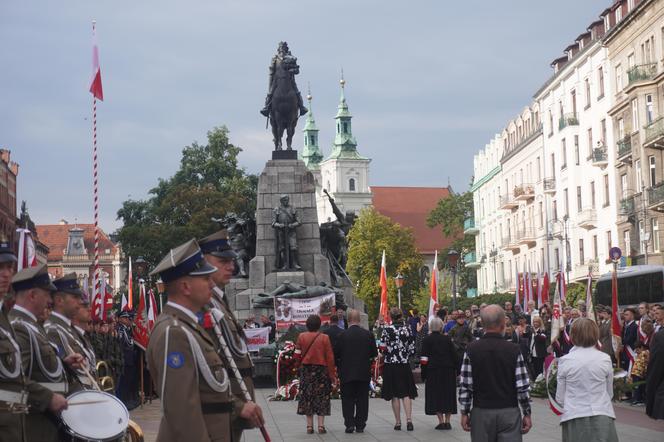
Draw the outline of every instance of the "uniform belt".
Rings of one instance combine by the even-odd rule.
[[[251,367],[246,367],[248,368],[240,368],[239,371],[241,375],[243,378],[246,377],[252,378],[253,376],[253,371]]]
[[[62,393],[66,392],[67,388],[67,384],[64,382],[38,382],[38,384],[54,392],[61,393]]]
[[[233,410],[233,406],[232,402],[224,402],[222,403],[205,403],[201,404],[203,414],[214,414],[229,413]]]
[[[0,390],[0,401],[5,402],[9,404],[13,404],[26,405],[27,403],[27,395],[25,395],[21,392],[17,392],[4,390]]]

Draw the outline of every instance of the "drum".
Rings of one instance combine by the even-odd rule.
[[[67,433],[76,438],[89,441],[98,441],[102,442],[111,441],[123,437],[129,423],[129,413],[126,407],[117,397],[104,392],[93,390],[84,390],[71,394],[67,399],[70,406],[60,414],[64,429]]]

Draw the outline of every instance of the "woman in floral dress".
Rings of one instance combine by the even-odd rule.
[[[394,430],[401,430],[400,404],[402,401],[407,421],[407,430],[411,432],[414,428],[412,421],[412,399],[417,398],[417,391],[409,362],[415,351],[415,340],[411,333],[410,327],[404,322],[402,312],[397,308],[392,308],[390,312],[392,324],[384,327],[381,337],[381,348],[384,355],[383,384],[382,395],[383,399],[391,402],[395,418]]]

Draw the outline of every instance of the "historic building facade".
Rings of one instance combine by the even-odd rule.
[[[19,165],[11,160],[11,151],[6,149],[0,149],[0,234],[12,243],[16,244],[17,239],[16,232],[17,209],[16,192],[16,181],[19,169]]]

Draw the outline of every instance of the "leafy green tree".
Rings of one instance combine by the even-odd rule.
[[[350,246],[348,254],[347,270],[352,280],[358,282],[357,295],[365,302],[371,322],[377,317],[380,305],[380,287],[379,282],[382,253],[385,249],[388,290],[388,302],[391,307],[397,305],[397,289],[395,284],[394,277],[399,271],[405,278],[404,285],[401,290],[402,296],[402,308],[407,309],[413,307],[413,301],[421,287],[419,271],[422,265],[422,259],[416,248],[412,229],[403,227],[382,215],[372,208],[366,208],[361,211],[359,216],[349,234],[349,240]]]
[[[475,249],[475,238],[471,235],[464,235],[464,220],[473,213],[473,199],[472,192],[467,192],[459,194],[451,192],[449,196],[440,200],[437,205],[430,213],[427,219],[427,223],[429,227],[433,227],[440,226],[442,234],[445,238],[453,239],[450,248],[439,252],[439,257],[445,258],[450,249],[454,249],[460,253],[457,276],[458,285],[457,289],[462,297],[468,288],[477,288],[477,279],[476,272],[472,269],[466,268],[463,261],[463,255],[472,251]]]
[[[151,265],[155,265],[169,249],[191,238],[200,238],[218,229],[218,225],[210,220],[231,213],[252,217],[255,211],[256,195],[258,178],[254,175],[248,175],[238,164],[238,156],[242,149],[230,143],[227,127],[217,127],[207,133],[208,143],[204,145],[195,142],[183,149],[179,170],[169,179],[160,179],[155,187],[149,191],[149,197],[144,200],[126,200],[116,215],[124,224],[116,233],[126,254],[133,257],[142,256]]]

